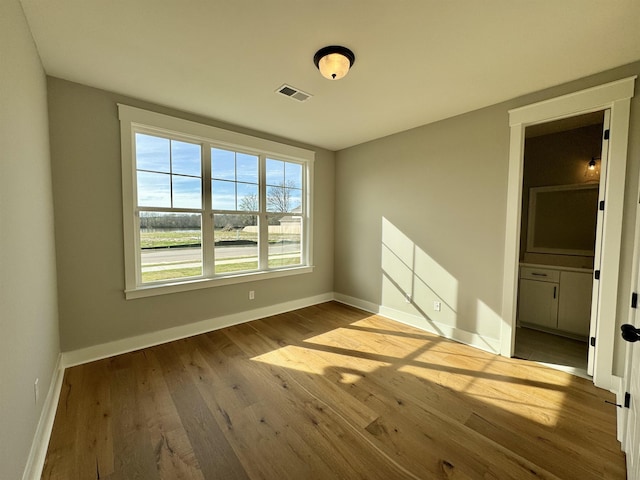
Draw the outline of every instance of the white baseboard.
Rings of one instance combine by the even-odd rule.
[[[432,321],[433,320],[425,321],[425,318],[382,306],[380,308],[380,314],[386,317],[446,338],[498,355],[500,354],[500,341],[496,339],[484,337],[476,333],[470,332],[444,324]]]
[[[499,354],[500,340],[485,337],[453,327],[435,322],[425,322],[424,318],[409,314],[350,296],[332,292],[229,315],[215,318],[114,341],[85,348],[62,353],[62,366],[65,368],[97,360],[196,335],[254,320],[333,300],[410,325],[423,330],[493,353]]]
[[[332,292],[251,310],[223,316],[136,336],[110,342],[72,351],[63,352],[63,367],[65,368],[122,354],[196,335],[258,319],[333,300],[334,295]]]
[[[334,299],[339,302],[373,313],[378,314],[385,317],[446,338],[495,354],[500,354],[500,340],[481,336],[481,335],[437,322],[431,320],[427,321],[422,317],[414,315],[387,307],[377,305],[373,303],[345,295],[336,293]]]
[[[58,357],[41,413],[27,461],[25,469],[23,473],[22,480],[36,480],[41,478],[50,437],[52,430],[63,381],[64,369],[62,362],[62,353]]]
[[[338,293],[334,293],[334,300],[339,302],[371,313],[378,314],[380,313],[380,307],[374,303]]]

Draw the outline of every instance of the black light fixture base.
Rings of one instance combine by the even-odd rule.
[[[316,52],[313,59],[315,66],[319,68],[319,63],[322,58],[328,55],[337,53],[344,56],[348,59],[350,63],[350,68],[355,62],[355,56],[353,52],[349,49],[345,47],[341,46],[328,46],[322,48]]]

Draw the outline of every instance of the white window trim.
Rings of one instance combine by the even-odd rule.
[[[313,251],[312,246],[313,226],[313,171],[315,152],[297,147],[182,119],[118,103],[121,134],[121,145],[123,208],[124,257],[125,267],[125,298],[131,299],[241,283],[313,272]],[[306,174],[304,179],[305,199],[303,239],[305,256],[304,265],[267,271],[246,272],[226,276],[179,280],[158,284],[140,284],[136,277],[140,268],[136,242],[136,204],[134,196],[136,177],[136,167],[133,154],[136,129],[156,130],[170,136],[195,142],[204,142],[214,144],[219,147],[247,151],[251,151],[285,161],[289,160],[306,163]]]

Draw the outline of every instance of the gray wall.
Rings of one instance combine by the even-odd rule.
[[[59,291],[60,333],[62,351],[68,351],[203,320],[326,293],[333,292],[333,257],[334,153],[169,109],[55,78],[48,78],[51,151],[56,219],[55,225]],[[316,150],[314,202],[314,263],[316,267],[313,273],[237,285],[232,285],[131,300],[124,299],[124,275],[120,139],[116,103],[122,103],[236,131]],[[255,290],[255,301],[248,301],[248,290]]]
[[[508,110],[575,91],[640,73],[640,62],[473,112],[376,140],[338,152],[336,163],[336,203],[335,288],[336,292],[421,317],[426,324],[432,320],[492,339],[499,339],[506,208],[520,208],[520,205],[506,205],[509,137]],[[618,324],[626,320],[631,268],[640,147],[638,116],[640,112],[640,96],[633,98],[627,179]],[[618,341],[615,373],[622,374],[623,349]],[[405,302],[402,294],[405,288],[414,289],[413,305]],[[394,248],[388,249],[383,234],[394,232]],[[432,299],[442,299],[443,312],[433,312]],[[420,272],[410,263],[420,261]]]
[[[2,0],[0,6],[0,183],[0,479],[21,479],[59,353],[52,195],[47,118],[46,81],[42,66],[18,0]],[[40,400],[35,403],[34,382],[38,377],[40,386]]]

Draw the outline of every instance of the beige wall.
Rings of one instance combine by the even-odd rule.
[[[49,153],[45,75],[18,0],[2,0],[0,6],[0,479],[21,479],[59,353],[52,196]],[[40,386],[40,400],[35,403],[34,382],[38,377]]]
[[[640,62],[500,104],[343,150],[337,153],[336,178],[335,290],[339,293],[416,316],[426,325],[434,321],[494,340],[499,339],[506,208],[520,208],[520,205],[506,205],[509,137],[508,110],[600,84],[640,73]],[[640,100],[637,94],[632,103],[631,129],[626,191],[625,216],[618,324],[626,319],[630,278],[640,150],[639,124]],[[615,373],[620,374],[623,351],[618,341]],[[403,301],[406,290],[414,291],[413,305]],[[443,311],[434,313],[433,300],[443,301]]]
[[[310,147],[154,105],[55,78],[48,78],[48,85],[51,134],[51,156],[54,186],[56,241],[59,291],[60,331],[62,350],[67,351],[289,301],[333,292],[333,216],[334,194],[334,153],[316,148],[314,204],[314,263],[316,267],[313,273],[245,284],[225,286],[132,300],[124,299],[124,274],[120,142],[116,102],[122,103],[306,148]],[[248,290],[255,290],[255,301],[248,301]]]
[[[500,288],[503,252],[508,143],[506,111],[500,107],[493,107],[425,126],[338,152],[336,166],[336,228],[335,287],[337,292],[405,312],[427,317],[424,322],[432,320],[492,338],[499,337],[499,323],[486,321],[478,315],[489,309],[499,313],[501,299]],[[443,311],[434,313],[432,302],[436,300],[443,302]],[[412,294],[415,307],[405,302],[404,293]]]

